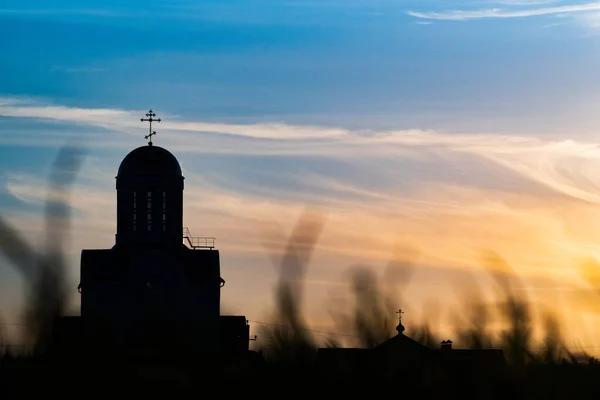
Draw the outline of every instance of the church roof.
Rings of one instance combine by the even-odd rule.
[[[119,167],[117,177],[129,176],[152,175],[182,177],[182,171],[179,163],[175,156],[167,150],[161,147],[152,145],[138,147],[133,150],[124,158]]]
[[[419,352],[428,352],[431,350],[417,341],[401,333],[400,333],[382,343],[374,347],[373,350],[379,352],[387,352],[397,350],[405,350],[410,349]]]

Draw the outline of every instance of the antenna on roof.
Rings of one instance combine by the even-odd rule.
[[[152,122],[156,121],[157,122],[161,122],[160,118],[157,119],[153,118],[157,116],[156,115],[151,109],[144,115],[149,118],[141,118],[140,121],[143,122],[149,122],[149,134],[145,136],[146,139],[150,139],[149,140],[148,146],[152,146],[152,141],[151,136],[156,135],[156,131],[152,131]]]

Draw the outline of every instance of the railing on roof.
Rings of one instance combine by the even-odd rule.
[[[216,238],[212,237],[195,237],[191,235],[191,233],[187,227],[183,227],[183,238],[188,244],[192,249],[214,249],[215,245]]]

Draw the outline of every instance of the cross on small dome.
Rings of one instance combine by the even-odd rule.
[[[151,109],[144,115],[149,118],[141,118],[140,121],[143,122],[149,122],[149,134],[144,137],[149,140],[148,145],[152,147],[152,136],[157,134],[156,133],[156,132],[152,130],[152,122],[161,122],[160,118],[157,119],[153,118],[157,116],[156,115]]]

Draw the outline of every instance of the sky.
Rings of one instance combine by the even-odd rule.
[[[43,208],[48,170],[61,145],[75,141],[86,148],[86,158],[70,197],[74,217],[68,245],[73,310],[78,306],[77,284],[81,248],[111,248],[116,227],[115,174],[124,155],[145,143],[147,126],[138,121],[151,107],[162,120],[153,143],[169,149],[180,160],[186,180],[184,220],[195,236],[216,236],[226,285],[221,292],[224,312],[246,315],[251,321],[273,322],[272,305],[279,267],[264,244],[265,229],[285,239],[305,209],[319,209],[325,224],[307,270],[303,313],[313,329],[345,330],[331,325],[330,314],[348,287],[348,270],[362,264],[375,270],[404,314],[408,334],[417,321],[434,320],[449,333],[464,294],[475,291],[475,281],[486,287],[481,252],[496,251],[515,270],[538,314],[557,311],[570,344],[600,348],[600,248],[597,237],[600,226],[600,135],[600,2],[525,0],[457,0],[185,1],[29,1],[3,0],[0,11],[0,159],[0,212],[36,247],[42,248]],[[16,320],[22,308],[22,279],[7,261],[0,262],[0,311],[7,321]],[[409,285],[401,288],[383,274],[387,263],[398,256],[415,267]]]

